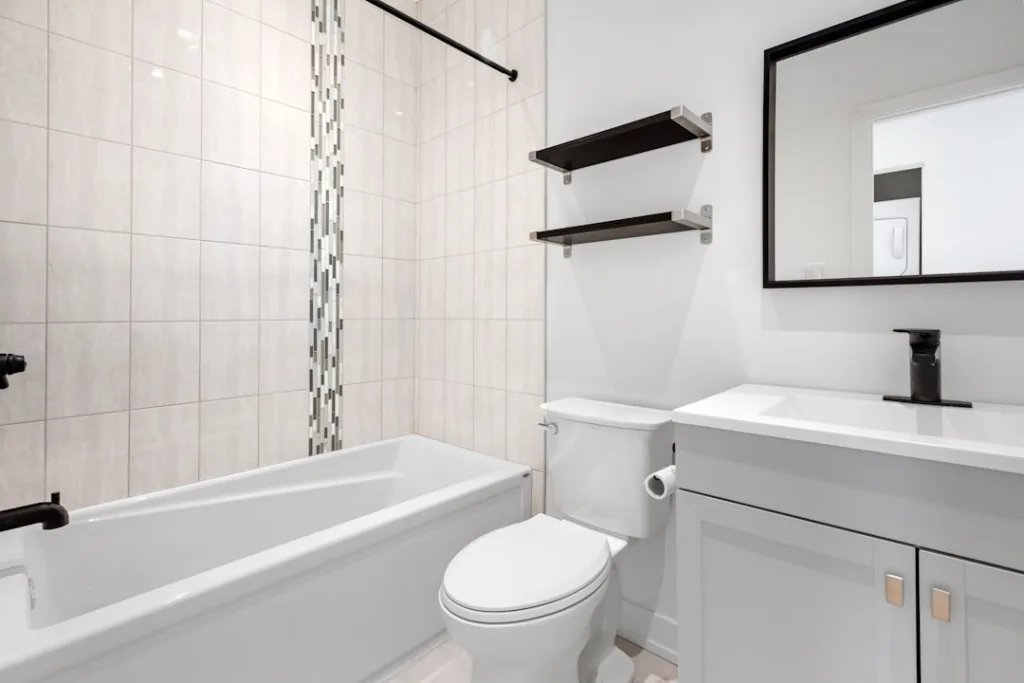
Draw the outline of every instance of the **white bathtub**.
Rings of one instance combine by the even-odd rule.
[[[355,682],[369,680],[444,630],[435,596],[448,561],[469,541],[490,530],[519,521],[530,514],[529,469],[416,436],[366,446],[78,511],[63,529],[7,534],[0,549],[0,683],[99,683],[270,683]]]

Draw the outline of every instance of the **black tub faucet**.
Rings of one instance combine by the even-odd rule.
[[[971,408],[972,404],[968,402],[943,400],[941,389],[941,360],[940,355],[941,331],[936,329],[895,329],[894,332],[908,334],[911,348],[910,375],[910,397],[902,397],[885,395],[883,400],[910,403],[941,406]]]
[[[50,502],[36,503],[0,511],[0,533],[11,530],[36,524],[42,524],[43,529],[51,530],[66,526],[69,522],[69,515],[67,511],[60,503],[60,493],[52,493]]]
[[[23,372],[27,369],[27,364],[23,356],[8,354],[0,354],[0,390],[6,389],[10,386],[6,376]]]

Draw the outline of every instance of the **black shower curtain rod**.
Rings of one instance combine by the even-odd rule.
[[[365,0],[371,4],[443,42],[451,47],[508,76],[510,81],[515,82],[518,77],[518,71],[514,69],[510,70],[457,42],[446,35],[410,16],[396,9],[382,0]]]

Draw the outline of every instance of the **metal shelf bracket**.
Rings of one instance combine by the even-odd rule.
[[[713,241],[713,205],[703,205],[699,214],[688,210],[677,210],[672,213],[672,218],[673,222],[677,223],[700,233],[700,241],[702,245],[710,245]]]
[[[702,153],[709,153],[713,148],[713,115],[709,112],[699,116],[684,106],[676,106],[671,111],[671,116],[673,121],[700,139]]]
[[[572,171],[547,162],[538,158],[536,151],[531,151],[528,157],[530,161],[537,164],[560,173],[563,175],[563,185],[570,185],[572,182]]]

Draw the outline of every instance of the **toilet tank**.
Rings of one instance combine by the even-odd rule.
[[[673,463],[673,434],[669,412],[577,398],[564,398],[543,405],[547,423],[557,426],[548,430],[547,480],[549,501],[554,515],[580,522],[588,526],[622,536],[644,538],[663,528],[668,520],[671,499],[655,500],[646,494],[644,480],[651,473]]]

